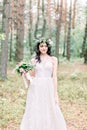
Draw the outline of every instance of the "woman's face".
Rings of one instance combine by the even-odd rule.
[[[46,43],[40,43],[39,48],[39,49],[41,53],[42,54],[46,54],[48,50],[48,47]]]

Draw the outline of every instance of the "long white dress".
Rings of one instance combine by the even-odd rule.
[[[52,60],[47,60],[47,61],[39,63],[36,64],[35,71],[35,77],[33,78],[28,90],[27,98],[26,102],[25,113],[24,113],[22,121],[20,126],[20,130],[67,130],[66,124],[62,113],[59,107],[55,102],[54,95],[54,85],[52,76],[53,70],[53,65],[51,61]]]

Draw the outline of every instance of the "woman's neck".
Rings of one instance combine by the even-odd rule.
[[[46,61],[49,57],[49,55],[47,54],[41,54],[40,57],[41,61]]]
[[[47,57],[49,55],[47,54],[41,54],[40,57]]]

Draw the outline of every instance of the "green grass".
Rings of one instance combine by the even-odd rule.
[[[66,72],[61,74],[59,74],[59,92],[61,99],[65,100],[69,100],[75,102],[73,101],[77,100],[85,102],[87,101],[87,72],[76,72],[70,73]]]
[[[58,75],[58,92],[60,100],[60,105],[66,118],[67,122],[73,119],[69,117],[73,116],[72,115],[74,111],[74,106],[79,107],[78,110],[83,112],[85,119],[85,113],[87,98],[87,71],[85,70],[78,69],[78,67],[79,65],[84,68],[84,66],[81,62],[77,62],[71,63],[73,62],[68,63],[64,62],[61,62],[59,66]],[[10,67],[8,69],[8,79],[5,81],[0,81],[0,127],[1,129],[4,128],[4,130],[7,130],[7,127],[12,130],[16,130],[20,128],[19,127],[23,114],[25,106],[26,100],[27,89],[25,88],[23,83],[21,77],[12,73],[12,69],[11,64]],[[73,103],[72,109],[71,107],[72,111],[71,113],[69,109],[71,103],[72,105]],[[70,130],[77,130],[75,129],[71,129],[70,127]],[[85,106],[83,110],[82,106]],[[74,118],[76,118],[76,115],[74,115]]]
[[[0,116],[1,120],[0,123],[0,127],[5,127],[9,124],[13,122],[14,122],[15,125],[18,125],[19,124],[23,114],[25,102],[26,94],[26,89],[24,89],[24,87],[20,77],[15,75],[13,75],[10,73],[12,75],[9,75],[7,80],[5,82],[1,81],[3,82],[0,82],[0,99],[1,97],[0,104],[0,112],[1,118]]]

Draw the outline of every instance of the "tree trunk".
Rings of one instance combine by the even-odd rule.
[[[72,21],[72,27],[74,30],[75,26],[75,22],[76,12],[76,4],[77,0],[74,0],[73,8],[73,12]]]
[[[45,34],[46,28],[46,22],[45,13],[45,9],[44,0],[42,0],[42,11],[43,23],[42,34],[42,38]]]
[[[64,8],[64,37],[63,50],[63,54],[62,54],[64,58],[66,55],[66,46],[67,34],[67,1],[65,0],[64,3],[65,7]]]
[[[40,0],[38,0],[37,11],[37,20],[35,26],[34,37],[37,39],[39,39],[38,35],[37,35],[39,23],[40,17],[39,19],[40,13]]]
[[[47,11],[48,17],[48,37],[51,38],[51,9],[50,4],[51,6],[51,0],[48,0],[48,7]]]
[[[1,54],[0,59],[1,57],[0,62],[0,78],[3,79],[7,78],[7,69],[8,55],[8,44],[9,30],[9,23],[10,9],[10,1],[6,0],[4,0],[3,3],[3,21],[2,30],[5,37],[4,36],[4,40],[2,40],[1,45],[1,52],[0,56]]]
[[[67,40],[67,59],[70,60],[70,48],[71,36],[71,23],[72,11],[72,0],[70,2],[69,17],[68,29]]]
[[[87,35],[87,17],[86,19],[86,23],[85,28],[85,32],[83,40],[82,49],[82,56],[84,56],[85,52],[86,45]]]
[[[17,34],[16,38],[17,42],[16,40],[16,46],[15,59],[17,62],[21,62],[19,61],[23,60],[24,56],[24,17],[23,13],[24,15],[24,10],[25,0],[18,0],[17,11],[18,15],[17,13]]]
[[[12,21],[12,17],[10,20],[10,46],[9,57],[9,61],[12,61],[12,44],[13,38],[13,34]]]
[[[37,13],[37,19],[35,27],[34,37],[37,39],[44,37],[45,33],[46,25],[46,21],[44,7],[44,0],[42,0],[42,10],[43,24],[41,30],[42,30],[41,33],[39,32],[41,34],[38,34],[39,27],[40,25],[39,26],[40,18],[40,6],[41,0],[38,0]]]
[[[87,64],[87,2],[86,4],[86,19],[85,32],[84,39],[83,40],[82,53],[84,57],[84,63]]]
[[[11,0],[10,3],[10,16],[9,23],[10,35],[10,39],[9,52],[9,61],[12,61],[12,57],[13,49],[13,39],[14,33],[13,35],[14,29],[14,18],[15,20],[14,13],[14,0]]]
[[[30,56],[32,53],[32,14],[33,16],[32,11],[32,0],[30,0],[29,3],[29,44],[30,52]]]
[[[84,63],[87,64],[87,48],[85,49],[84,58]]]
[[[61,28],[62,14],[62,10],[63,0],[61,0],[60,6],[59,8],[59,3],[56,11],[56,17],[57,15],[56,19],[57,17],[56,22],[56,56],[58,59],[58,64],[59,62],[59,49],[60,35]]]

